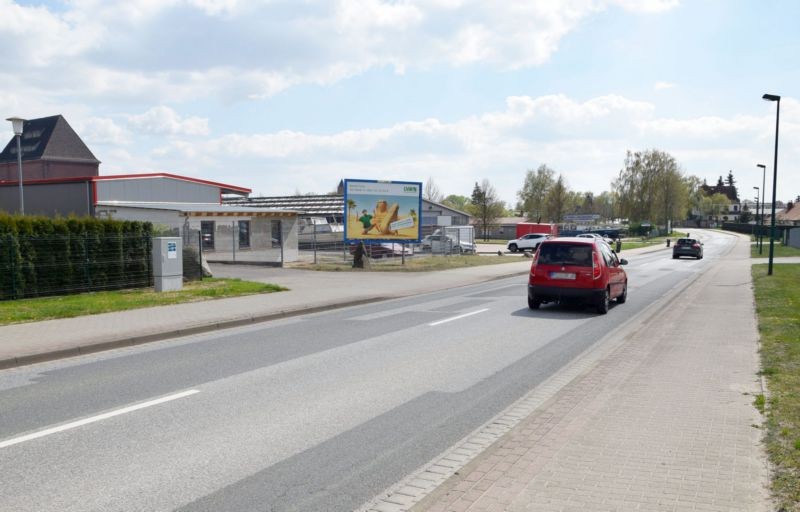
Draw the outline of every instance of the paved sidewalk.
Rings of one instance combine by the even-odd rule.
[[[731,254],[704,274],[651,321],[632,328],[626,337],[611,341],[613,350],[566,386],[411,510],[418,512],[508,511],[618,511],[641,510],[666,511],[770,511],[766,458],[761,442],[761,417],[752,404],[755,394],[761,393],[756,322],[751,288],[749,244],[741,239]]]

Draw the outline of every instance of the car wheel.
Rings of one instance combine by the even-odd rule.
[[[616,300],[618,304],[624,304],[627,300],[627,281],[624,285],[622,294],[618,297],[617,298]]]
[[[673,254],[672,258],[674,259],[678,259],[679,257],[680,256],[676,255]]]
[[[540,308],[541,302],[535,299],[531,299],[529,296],[528,301],[528,307],[533,310],[536,310]]]
[[[518,249],[517,245],[515,244],[510,244],[508,247],[509,251],[513,253],[516,253]]]
[[[607,287],[604,291],[603,296],[597,306],[597,312],[600,314],[605,314],[609,311],[610,303],[610,293]]]

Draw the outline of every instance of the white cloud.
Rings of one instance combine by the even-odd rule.
[[[131,143],[132,139],[129,131],[115,123],[113,119],[105,118],[92,117],[81,120],[75,127],[77,132],[90,148],[97,144],[106,144],[120,146],[125,146]]]
[[[410,0],[399,2],[380,0],[326,0],[246,2],[242,0],[131,0],[124,2],[77,0],[63,4],[63,11],[17,5],[10,0],[0,0],[0,45],[16,48],[4,59],[4,71],[28,88],[36,88],[49,95],[73,94],[92,99],[113,96],[120,99],[164,103],[216,96],[230,101],[264,98],[299,84],[330,84],[376,67],[392,66],[399,74],[414,68],[483,64],[502,71],[537,66],[549,61],[563,39],[592,14],[612,6],[633,11],[660,11],[675,7],[675,1],[561,0],[510,2],[503,0]],[[57,74],[63,89],[51,91],[53,74]]]
[[[165,105],[152,108],[143,114],[129,117],[128,122],[130,126],[141,133],[161,135],[208,135],[210,132],[208,125],[208,119],[196,117],[182,119],[175,111]]]
[[[651,13],[658,13],[673,9],[680,5],[680,0],[613,0],[610,2],[627,10]]]
[[[663,81],[659,81],[654,84],[654,90],[656,91],[670,89],[676,87],[676,84],[668,82]]]
[[[731,169],[744,184],[750,175],[741,169],[744,161],[748,168],[768,154],[774,131],[774,116],[766,110],[762,116],[659,118],[654,105],[612,94],[581,101],[562,95],[536,97],[516,96],[507,98],[504,109],[450,122],[433,119],[403,122],[384,127],[317,134],[291,130],[252,134],[230,134],[203,140],[174,139],[152,158],[177,171],[191,164],[193,173],[213,179],[230,182],[272,194],[290,194],[296,191],[327,193],[342,177],[423,180],[431,175],[445,192],[468,195],[476,181],[488,178],[507,202],[513,203],[526,171],[544,162],[564,174],[573,190],[600,192],[607,189],[622,166],[626,150],[661,149],[674,155],[687,172],[711,180]],[[800,123],[788,119],[781,129],[782,138],[800,137]],[[800,103],[787,98],[782,104],[789,115],[800,114]],[[799,156],[789,145],[783,158],[788,161]]]

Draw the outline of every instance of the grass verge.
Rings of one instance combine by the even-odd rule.
[[[659,237],[644,240],[638,239],[623,239],[621,253],[626,250],[642,248],[642,247],[661,246],[666,247],[666,238],[672,238],[673,243],[676,237]],[[612,244],[612,248],[615,248],[615,244]]]
[[[467,255],[463,256],[417,256],[405,259],[405,264],[401,263],[401,258],[392,258],[384,261],[380,260],[369,262],[369,269],[353,269],[350,263],[339,262],[303,263],[294,263],[290,267],[301,269],[325,271],[353,271],[358,272],[369,271],[392,272],[419,272],[444,270],[487,265],[512,263],[530,259],[519,256],[490,256]]]
[[[247,295],[285,291],[286,289],[277,285],[230,279],[211,278],[185,284],[181,291],[157,293],[151,288],[94,292],[65,296],[34,298],[0,302],[0,325],[64,318],[149,307]]]
[[[761,344],[762,373],[768,381],[769,396],[762,405],[766,411],[766,440],[767,450],[774,469],[772,489],[779,506],[786,510],[800,511],[800,289],[797,285],[800,281],[800,265],[786,264],[775,266],[772,276],[767,276],[767,265],[759,264],[752,267],[753,278]]]
[[[774,257],[785,257],[800,256],[800,249],[794,248],[789,246],[785,246],[777,242],[774,245],[773,251]],[[751,258],[768,258],[769,254],[769,243],[767,239],[764,243],[762,254],[760,254],[757,245],[751,245]]]

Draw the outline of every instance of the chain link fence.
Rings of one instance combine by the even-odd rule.
[[[95,233],[68,233],[45,236],[27,236],[7,234],[0,236],[0,300],[71,294],[83,292],[152,286],[152,268],[151,257],[152,241],[149,235]]]

